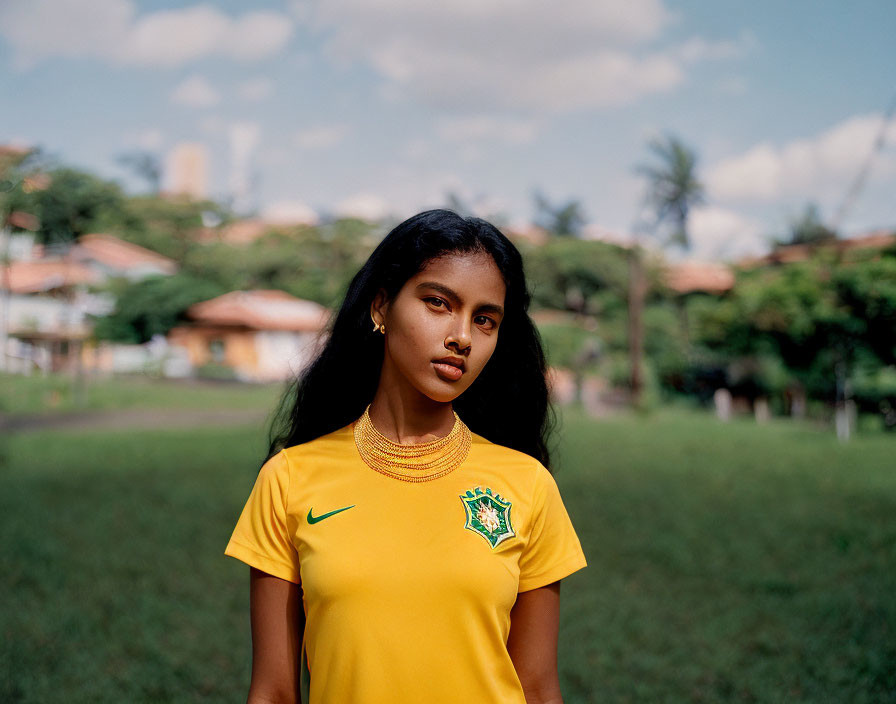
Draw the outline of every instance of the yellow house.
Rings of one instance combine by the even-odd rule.
[[[285,380],[297,374],[310,359],[325,328],[330,311],[317,303],[297,298],[283,291],[271,290],[233,291],[191,306],[186,313],[191,322],[174,328],[168,334],[168,343],[186,349],[193,367],[214,364],[231,368],[239,380],[261,382]]]

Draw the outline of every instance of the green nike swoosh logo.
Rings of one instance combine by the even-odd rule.
[[[308,511],[307,520],[309,524],[314,524],[327,518],[339,513],[347,510],[354,507],[354,505],[334,510],[316,517],[312,515],[313,508]]]

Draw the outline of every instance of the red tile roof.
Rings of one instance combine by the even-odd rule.
[[[176,273],[177,265],[175,261],[156,252],[107,234],[86,234],[79,239],[70,256],[78,261],[93,260],[116,270],[125,271],[132,269],[136,269],[149,265],[157,268],[168,274]]]
[[[30,151],[27,147],[22,147],[9,144],[0,144],[0,157],[5,157],[9,156],[14,157],[21,157],[26,155]]]
[[[55,260],[23,261],[11,261],[8,272],[9,276],[7,288],[7,280],[0,270],[0,289],[6,289],[18,294],[38,293],[62,287],[83,284],[99,283],[101,279],[100,275],[82,264],[65,260],[57,259]]]
[[[280,330],[316,332],[323,328],[326,323],[329,313],[328,309],[314,302],[297,298],[285,292],[276,290],[254,290],[252,291],[234,291],[210,300],[198,303],[190,307],[187,312],[188,316],[198,323],[207,324],[241,326],[259,330]]]
[[[195,234],[197,241],[205,243],[212,242],[222,242],[237,246],[250,244],[270,231],[278,229],[277,225],[254,219],[247,219],[233,222],[218,228],[212,228],[206,227],[198,229]]]
[[[861,236],[832,240],[812,245],[806,244],[787,245],[775,248],[772,252],[760,257],[744,258],[736,263],[740,268],[752,268],[777,263],[788,263],[808,260],[816,249],[836,249],[842,252],[851,250],[870,249],[883,249],[896,245],[896,234],[892,230],[880,229]]]
[[[685,261],[667,266],[664,277],[666,285],[675,292],[682,294],[698,291],[710,293],[722,293],[732,288],[735,280],[734,274],[727,265],[714,262]]]
[[[7,219],[8,224],[24,230],[35,231],[39,229],[40,225],[39,219],[33,214],[22,211],[12,211],[9,215]]]

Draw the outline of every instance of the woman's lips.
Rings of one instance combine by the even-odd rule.
[[[433,362],[433,365],[438,375],[442,378],[449,381],[456,381],[460,379],[464,372],[459,368],[449,364],[438,362]]]

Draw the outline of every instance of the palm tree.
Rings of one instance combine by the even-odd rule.
[[[658,230],[670,224],[672,228],[664,245],[678,245],[686,250],[690,248],[690,241],[687,227],[689,214],[692,206],[702,203],[704,198],[704,189],[696,174],[696,154],[675,136],[668,134],[665,138],[651,140],[649,147],[656,159],[656,163],[641,166],[639,170],[646,176],[648,181],[647,202],[655,214],[654,228]]]
[[[537,214],[535,223],[553,235],[560,237],[579,237],[585,222],[585,218],[580,201],[573,199],[565,203],[554,205],[541,191],[535,191],[534,196]]]
[[[828,243],[838,238],[837,232],[826,225],[821,215],[817,204],[809,202],[805,207],[801,215],[792,218],[789,224],[788,239],[775,241],[774,246],[781,246],[805,244],[812,245],[823,243]]]
[[[654,235],[665,235],[662,246],[677,245],[686,250],[690,248],[688,221],[691,207],[704,201],[704,189],[696,174],[696,154],[674,135],[667,135],[663,138],[652,140],[648,146],[655,158],[655,162],[638,168],[647,179],[646,203],[651,215],[642,229]],[[643,382],[641,370],[641,361],[643,350],[643,328],[642,315],[647,287],[644,274],[643,253],[637,241],[631,249],[629,304],[629,328],[630,380],[633,406],[640,407]]]

